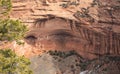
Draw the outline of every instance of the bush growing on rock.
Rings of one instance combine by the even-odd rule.
[[[18,20],[4,19],[5,20],[0,20],[0,41],[6,41],[4,40],[9,41],[17,40],[15,41],[17,41],[23,38],[25,34],[26,30],[27,32],[27,27],[24,25]]]
[[[30,63],[29,59],[28,59],[23,56],[18,56],[10,49],[4,49],[0,50],[0,74],[32,74],[32,72],[29,68]]]

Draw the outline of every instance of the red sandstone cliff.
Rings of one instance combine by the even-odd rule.
[[[120,56],[120,6],[120,1],[118,0],[12,0],[13,3],[13,7],[10,16],[10,18],[14,19],[18,19],[22,21],[23,23],[29,27],[30,31],[26,34],[26,38],[24,39],[25,43],[25,45],[18,45],[14,42],[10,43],[7,44],[9,45],[1,46],[0,47],[1,48],[5,47],[9,47],[11,48],[19,55],[24,55],[27,57],[33,56],[34,55],[38,55],[44,52],[45,51],[57,49],[57,50],[64,51],[74,50],[85,58],[90,59],[92,59],[101,55],[107,54],[116,56]]]

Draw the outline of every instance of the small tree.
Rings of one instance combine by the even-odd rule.
[[[26,30],[27,32],[27,27],[18,20],[5,19],[3,18],[10,16],[8,15],[7,15],[11,9],[12,8],[12,4],[11,0],[0,0],[0,43],[6,41],[16,41],[20,44],[20,42],[18,42],[18,41],[24,37]],[[32,72],[29,68],[30,63],[29,59],[28,59],[23,56],[18,56],[10,49],[1,49],[0,52],[0,74],[32,74]]]
[[[27,27],[21,23],[21,22],[17,20],[5,19],[4,20],[0,20],[0,41],[6,41],[4,40],[11,41],[16,40],[17,41],[23,38],[25,34],[26,30],[27,32]]]
[[[0,50],[0,74],[32,74],[32,72],[29,68],[30,63],[29,59],[28,59],[23,56],[18,56],[12,51],[10,50],[12,49],[2,49],[4,50]]]

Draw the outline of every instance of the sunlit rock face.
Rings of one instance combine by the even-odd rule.
[[[46,74],[51,73],[51,74],[55,73],[62,74],[78,74],[82,71],[80,66],[81,65],[74,62],[71,62],[72,60],[71,58],[80,58],[77,60],[81,60],[82,59],[77,56],[71,55],[73,56],[69,56],[66,58],[62,59],[62,62],[56,61],[57,60],[52,57],[55,57],[48,54],[46,54],[44,55],[45,52],[52,50],[52,51],[54,50],[67,52],[73,50],[75,50],[84,60],[81,62],[86,62],[91,59],[96,58],[105,54],[119,55],[119,34],[113,33],[109,34],[108,30],[106,34],[99,32],[99,29],[97,32],[84,26],[80,26],[81,24],[80,22],[73,20],[57,17],[51,17],[53,18],[41,19],[36,20],[35,24],[31,26],[31,27],[28,33],[26,33],[26,35],[24,39],[25,44],[23,45],[17,45],[16,42],[13,42],[13,43],[6,46],[4,47],[9,47],[13,49],[18,55],[24,55],[27,57],[31,58],[32,65],[32,70],[33,70],[35,74],[39,74],[40,72],[40,71]],[[112,68],[112,70],[115,66],[116,70],[113,71],[117,72],[115,74],[119,74],[119,62],[117,67],[116,63],[113,63]],[[113,74],[115,73],[110,71],[108,71],[110,72],[105,74]],[[73,64],[75,68],[70,68],[72,63],[72,66]],[[92,65],[92,67],[84,69],[87,70],[93,67]],[[115,42],[115,45],[111,47],[111,44],[114,44]],[[38,56],[36,55],[42,55],[42,58]],[[49,67],[46,66],[49,65]],[[42,67],[42,68],[40,67],[41,65]],[[75,65],[77,64],[78,66]],[[110,51],[109,49],[110,47]],[[79,63],[81,63],[80,61]],[[89,65],[87,66],[89,67]],[[101,74],[101,72],[99,73]],[[74,60],[76,59],[73,59]],[[62,68],[63,67],[65,68]]]
[[[120,2],[117,0],[111,0],[107,1],[103,0],[23,0],[13,0],[13,8],[10,15],[10,18],[17,19],[21,20],[21,21],[29,27],[31,27],[24,40],[25,40],[24,50],[25,49],[24,53],[27,57],[34,54],[38,54],[37,55],[45,50],[45,51],[50,50],[60,50],[62,51],[75,50],[80,54],[86,58],[93,58],[97,56],[94,56],[100,54],[100,55],[104,54],[119,55],[120,53],[119,49],[120,47],[120,43],[119,45],[120,39],[120,29],[119,22],[120,24],[119,17],[119,8]],[[67,5],[67,7],[61,6],[63,4]],[[15,48],[13,48],[17,51],[21,51]],[[20,46],[16,45],[18,49]],[[90,16],[84,16],[82,15],[87,15],[86,14]],[[82,13],[86,12],[85,13],[85,14]]]
[[[86,35],[84,34],[81,35],[80,32],[78,28],[78,27],[75,26],[80,24],[80,23],[76,21],[62,18],[58,17],[54,17],[52,18],[45,19],[39,20],[38,19],[34,25],[32,25],[32,26],[28,32],[27,32],[25,37],[23,41],[26,44],[22,45],[19,45],[15,43],[17,42],[13,42],[10,44],[3,46],[2,47],[2,48],[6,47],[5,48],[9,47],[15,51],[18,55],[25,55],[26,57],[30,57],[36,55],[38,55],[42,53],[50,50],[67,51],[74,50],[78,53],[85,58],[89,58],[89,59],[97,57],[91,53],[96,53],[93,51],[90,53],[88,53],[90,50],[94,50],[94,48],[90,46],[88,41],[87,40],[86,38],[85,40],[85,36],[81,36],[83,35]]]
[[[18,45],[14,42],[5,45],[0,46],[0,48],[8,48],[8,47],[12,49],[19,55],[24,55],[27,57],[31,58],[32,66],[35,73],[35,74],[39,74],[39,71],[42,71],[43,73],[50,74],[58,73],[59,74],[78,74],[82,71],[87,71],[90,69],[95,68],[93,67],[96,62],[92,63],[92,65],[86,67],[86,69],[82,70],[77,66],[76,65],[74,69],[70,68],[72,59],[74,62],[74,58],[78,58],[78,56],[69,56],[66,58],[62,59],[62,62],[59,62],[54,59],[53,56],[45,52],[53,50],[68,52],[72,50],[76,51],[84,60],[81,61],[83,62],[87,62],[87,61],[95,58],[99,58],[104,55],[119,56],[120,56],[120,25],[119,27],[120,21],[120,12],[120,1],[118,0],[13,0],[13,8],[9,18],[18,19],[20,20],[29,27],[29,32],[28,32],[23,40],[26,43],[23,45]],[[110,69],[112,70],[105,74],[119,74],[120,72],[120,62],[117,63],[113,61],[111,63],[110,61],[108,68],[112,68]],[[61,6],[61,4],[67,4],[66,1],[75,2],[80,5],[69,5],[69,2],[67,7]],[[87,15],[89,15],[89,17],[81,17],[83,12],[87,12]],[[100,71],[105,68],[107,64],[106,64],[100,68]],[[89,12],[85,11],[88,7]],[[36,56],[38,55],[42,55],[42,57]],[[75,73],[71,70],[75,69]],[[49,66],[48,68],[46,64],[50,65]],[[99,64],[102,63],[98,61]],[[65,65],[63,68],[61,66]],[[69,61],[69,65],[67,64]],[[75,62],[71,64],[75,64]],[[99,67],[100,65],[96,65]],[[115,69],[117,70],[113,70],[113,68]],[[90,5],[93,4],[93,6]],[[42,68],[39,67],[42,66]],[[100,74],[102,74],[101,71]],[[81,59],[80,57],[79,60]],[[46,68],[43,67],[45,66]]]
[[[101,57],[109,51],[105,50],[101,50],[104,48],[108,48],[105,46],[101,44],[105,42],[103,41],[97,41],[104,39],[105,36],[102,34],[97,34],[97,32],[92,31],[85,29],[87,28],[81,27],[85,30],[79,30],[82,28],[74,26],[76,24],[80,24],[79,22],[67,19],[67,20],[60,18],[55,17],[53,18],[45,19],[41,21],[42,20],[37,21],[35,25],[32,26],[35,28],[31,28],[31,29],[27,34],[25,38],[25,42],[29,45],[33,47],[35,49],[31,49],[30,53],[37,55],[39,55],[31,58],[32,64],[33,65],[32,68],[34,70],[35,74],[39,74],[40,71],[47,74],[47,73],[70,74],[77,74],[84,69],[83,71],[88,69],[93,71],[91,73],[99,74],[103,73],[108,74],[112,74],[114,73],[119,74],[119,62],[116,62],[114,63],[111,61],[107,63],[103,63],[107,60],[102,60],[105,59],[106,58],[101,58],[103,59],[99,60],[99,57],[100,55]],[[61,59],[63,61],[58,61],[61,57],[58,56],[60,54],[57,54],[57,57],[55,60],[54,55],[49,55],[48,53],[44,55],[45,54],[41,54],[41,52],[44,53],[51,51],[56,51],[54,50],[59,51],[66,53],[72,50],[73,50],[78,53],[79,56],[75,56],[74,54]],[[109,69],[111,69],[114,71],[105,71],[103,70],[109,68],[109,66],[111,66],[113,67]],[[95,58],[98,58],[96,61],[91,63],[88,61],[90,61]],[[90,44],[89,42],[89,38],[96,38],[92,40],[91,40],[93,44]],[[86,65],[86,68],[82,67],[82,64],[86,64],[85,63],[89,63],[91,64]],[[78,62],[72,62],[73,58],[77,58],[77,60]],[[90,32],[93,37],[89,37]],[[74,64],[73,68],[70,68],[72,63],[73,66]],[[111,54],[113,54],[113,52],[108,53]],[[42,56],[42,58],[40,57],[38,56]],[[63,69],[60,67],[64,67]],[[95,69],[97,70],[99,71],[95,71]],[[49,67],[46,66],[49,65]],[[42,68],[40,67],[41,65],[42,67]],[[53,52],[56,53],[58,52]],[[36,66],[34,65],[37,64]],[[107,46],[109,46],[108,44]],[[36,58],[36,62],[35,60]],[[46,61],[46,65],[45,63]],[[79,64],[77,63],[79,62]],[[118,67],[117,65],[118,63]],[[80,34],[81,33],[83,34]],[[87,34],[89,35],[86,35]],[[48,68],[45,68],[46,67]]]

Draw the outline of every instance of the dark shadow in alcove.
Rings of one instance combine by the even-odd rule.
[[[75,21],[76,24],[73,24],[73,20],[66,19],[69,20],[71,29],[75,26],[76,26],[76,28],[79,32],[81,36],[81,38],[87,40],[89,44],[87,45],[92,46],[93,49],[95,53],[93,53],[91,52],[89,47],[87,48],[88,49],[86,50],[90,52],[87,52],[98,56],[98,64],[97,62],[92,63],[94,64],[96,63],[97,65],[98,66],[99,66],[99,62],[103,61],[101,60],[101,57],[109,54],[109,55],[113,56],[114,55],[118,55],[119,57],[120,52],[119,48],[120,38],[120,34],[117,34],[113,32],[107,32],[109,31],[105,30],[105,35],[95,31],[87,28],[87,27],[80,25],[83,23],[77,22]],[[65,42],[64,37],[72,37],[72,35],[67,32],[62,31],[58,31],[54,34],[51,35],[57,36],[55,38],[59,37],[59,38],[55,40],[58,42],[57,45],[63,46],[60,48],[64,48],[64,44]],[[60,17],[51,17],[53,18],[38,19],[36,20],[36,24],[32,27],[36,27],[36,25],[40,25],[38,26],[41,27],[41,23],[43,24],[42,27],[46,21],[49,20],[56,18],[60,18]],[[36,43],[34,42],[38,39],[35,37],[36,36],[30,35],[25,38],[30,41],[27,43],[34,44]],[[119,61],[117,66],[115,63],[115,67],[116,65],[120,70],[119,65],[120,67]],[[114,59],[114,61],[109,60],[111,61],[111,63],[108,65],[112,65],[110,64],[113,63],[114,66],[114,63],[113,62],[116,60]],[[67,20],[64,18],[62,18],[60,19]],[[106,58],[102,58],[103,59],[107,60],[106,59]],[[118,58],[114,57],[115,58],[117,59]],[[112,54],[111,52],[112,50]],[[94,68],[93,66],[92,68]]]
[[[29,44],[34,45],[37,39],[38,38],[33,35],[29,35],[25,37],[25,41]]]

